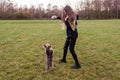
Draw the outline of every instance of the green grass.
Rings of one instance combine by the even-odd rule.
[[[67,63],[65,64],[60,64],[57,62],[61,59],[63,50],[63,46],[66,38],[66,34],[65,30],[62,30],[61,26],[61,22],[57,20],[56,21],[50,20],[27,20],[15,21],[3,20],[5,21],[0,21],[0,80],[120,80],[120,20],[81,20],[77,22],[79,23],[78,28],[79,36],[77,40],[75,48],[79,61],[81,64],[82,68],[80,69],[75,70],[71,69],[71,67],[74,63],[73,59],[70,53],[71,52],[68,52],[67,57]],[[54,63],[55,67],[54,70],[50,71],[46,73],[45,71],[45,67],[46,57],[44,52],[43,45],[46,43],[51,43],[53,48],[54,48]]]

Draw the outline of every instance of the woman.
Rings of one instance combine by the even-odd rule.
[[[67,36],[64,46],[63,57],[60,61],[60,63],[66,63],[66,54],[67,56],[68,46],[69,48],[71,53],[74,59],[75,63],[75,65],[70,68],[76,69],[81,68],[81,67],[78,61],[77,56],[74,50],[75,45],[77,37],[78,37],[77,26],[77,18],[78,18],[75,13],[70,6],[69,7],[68,5],[64,7],[63,12],[61,17],[53,16],[52,15],[52,19],[61,19],[66,26],[66,30]]]

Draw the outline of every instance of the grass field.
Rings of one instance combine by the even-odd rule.
[[[51,21],[45,20],[22,20],[14,21],[3,20],[5,21],[0,21],[0,80],[120,80],[120,20],[82,20],[78,21],[78,29],[79,35],[75,48],[79,61],[82,67],[83,68],[75,70],[70,67],[74,65],[74,61],[69,51],[67,57],[67,63],[60,64],[57,62],[61,59],[62,55],[64,42],[66,38],[66,34],[65,30],[62,30],[61,26],[61,22],[57,20],[56,21],[50,20]],[[55,66],[54,70],[50,71],[46,73],[45,70],[45,63],[46,57],[44,52],[43,45],[43,44],[47,43],[51,43],[54,49],[54,62]]]

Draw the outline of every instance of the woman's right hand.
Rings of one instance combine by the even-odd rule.
[[[57,19],[57,17],[58,16],[55,15],[51,16],[51,19]]]

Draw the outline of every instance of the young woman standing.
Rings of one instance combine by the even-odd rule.
[[[61,17],[53,16],[52,15],[52,19],[61,19],[65,25],[66,27],[66,32],[67,36],[64,46],[63,57],[60,61],[60,63],[66,63],[66,57],[68,49],[69,46],[70,53],[72,54],[72,55],[75,62],[75,65],[70,68],[75,69],[81,68],[80,63],[79,65],[78,59],[76,53],[74,49],[76,41],[78,36],[77,25],[77,19],[78,17],[77,16],[71,7],[67,5],[68,6],[65,6],[63,10],[62,15]]]

